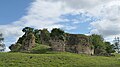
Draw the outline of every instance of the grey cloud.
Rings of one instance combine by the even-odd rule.
[[[107,3],[111,1],[115,1],[113,0],[46,0],[44,1],[57,2],[61,2],[67,4],[65,5],[74,9],[90,9],[102,4]]]
[[[120,5],[120,1],[116,2],[116,1],[108,3],[105,5],[104,4],[104,8],[100,10],[102,10],[101,16],[104,18],[100,20],[102,21],[93,22],[91,23],[92,27],[94,27],[92,31],[93,33],[97,33],[98,32],[102,35],[106,37],[119,35],[120,33],[120,8],[119,10]]]

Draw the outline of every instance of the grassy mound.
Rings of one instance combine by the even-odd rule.
[[[57,53],[55,52],[52,54],[53,53],[49,54],[34,54],[18,53],[0,53],[0,67],[120,67],[120,55],[116,55],[115,57],[109,57],[95,56],[91,56],[80,54],[64,53]]]
[[[36,44],[36,45],[33,49],[32,47],[31,53],[39,54],[43,54],[47,52],[48,50],[49,52],[50,46],[40,44]]]

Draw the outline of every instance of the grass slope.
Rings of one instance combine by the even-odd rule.
[[[34,54],[18,53],[0,53],[0,67],[120,67],[120,55],[116,55],[115,57],[110,57],[94,56],[89,56],[81,54],[82,55],[78,54],[66,53],[61,53],[45,54]]]

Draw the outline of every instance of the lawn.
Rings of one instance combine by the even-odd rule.
[[[55,53],[43,54],[35,54],[19,53],[0,53],[0,67],[120,67],[120,55],[116,55],[115,57],[110,57],[96,56],[92,56],[81,54],[68,53],[64,52],[65,53],[61,53],[53,52]]]

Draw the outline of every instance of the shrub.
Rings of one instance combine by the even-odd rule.
[[[22,45],[18,43],[14,44],[13,44],[8,48],[10,48],[12,52],[16,52],[20,51]]]

